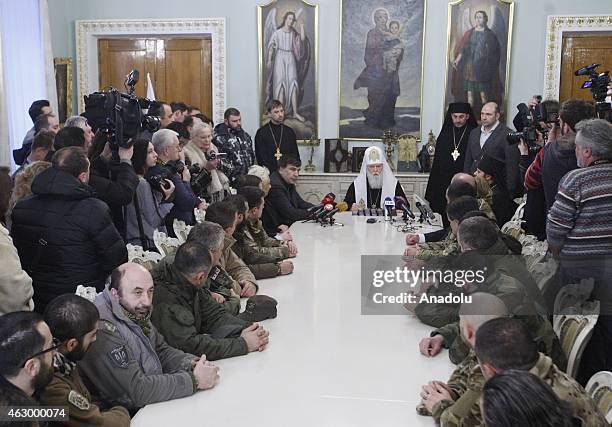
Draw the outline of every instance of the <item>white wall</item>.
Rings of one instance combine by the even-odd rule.
[[[227,105],[241,109],[244,128],[253,135],[258,125],[258,58],[257,51],[256,4],[266,4],[268,0],[174,0],[170,2],[157,0],[49,0],[49,6],[54,56],[69,56],[75,58],[75,40],[74,21],[82,19],[142,19],[194,17],[225,17],[227,25]],[[515,0],[515,10],[511,58],[508,109],[536,94],[542,93],[547,16],[555,14],[572,14],[603,15],[612,14],[612,0],[591,0],[580,2],[573,0]],[[442,100],[444,92],[447,22],[447,0],[427,0],[424,67],[423,104],[421,131],[424,141],[431,128],[437,135],[443,119]],[[319,138],[333,138],[338,136],[338,89],[340,0],[319,0]],[[315,154],[317,170],[322,171],[323,149],[319,148]],[[306,152],[302,150],[302,160],[306,159]],[[76,110],[76,90],[74,100]]]

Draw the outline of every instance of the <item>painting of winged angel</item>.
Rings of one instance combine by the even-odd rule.
[[[260,6],[260,25],[263,24],[260,56],[262,54],[262,111],[266,110],[265,106],[273,100],[278,100],[283,104],[286,117],[286,124],[294,129],[299,139],[306,139],[316,132],[315,51],[314,47],[316,8],[300,1],[285,1],[279,0],[265,6]]]

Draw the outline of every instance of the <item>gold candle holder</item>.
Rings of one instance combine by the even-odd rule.
[[[397,171],[392,161],[392,157],[395,147],[398,143],[399,135],[390,130],[383,131],[382,142],[386,147],[385,150],[388,164],[393,172]]]
[[[313,163],[314,148],[320,145],[320,139],[318,138],[313,134],[310,138],[309,140],[305,141],[305,145],[309,146],[311,150],[310,155],[310,157],[308,163],[303,169],[307,172],[315,172],[316,169]]]

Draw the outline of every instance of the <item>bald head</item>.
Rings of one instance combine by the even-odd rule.
[[[152,308],[153,281],[151,275],[147,269],[141,265],[129,262],[118,266],[111,274],[111,282],[109,288],[111,293],[117,302],[118,302],[127,310],[140,318],[145,318],[149,315]]]
[[[484,128],[488,130],[494,126],[498,121],[500,117],[500,111],[497,103],[493,102],[488,102],[482,107],[481,112],[481,123]]]
[[[482,325],[490,320],[502,317],[506,317],[510,314],[503,301],[498,297],[489,293],[479,292],[471,294],[471,302],[462,304],[459,311],[460,323],[460,330],[462,339],[472,348],[474,349],[476,332]]]
[[[476,182],[474,176],[471,175],[466,173],[460,172],[452,176],[451,183],[456,182],[464,182],[469,184],[473,187],[476,188]]]

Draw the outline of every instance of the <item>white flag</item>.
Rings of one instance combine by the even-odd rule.
[[[147,89],[146,98],[150,100],[155,100],[154,88],[149,73],[147,73]]]

